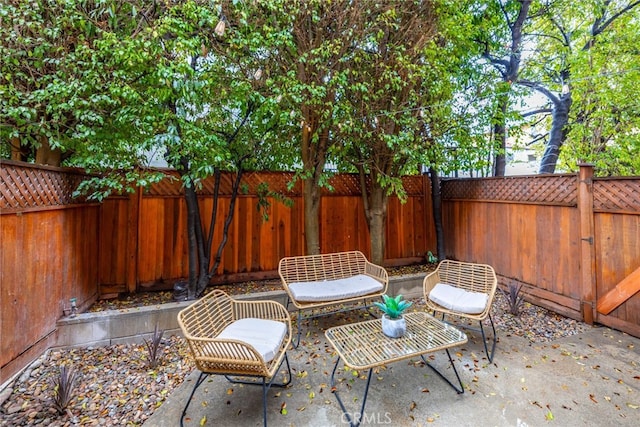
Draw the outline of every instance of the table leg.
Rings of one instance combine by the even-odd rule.
[[[451,365],[458,381],[459,387],[455,385],[447,378],[443,374],[424,358],[424,355],[421,355],[422,360],[439,376],[451,386],[459,394],[464,393],[463,385],[455,366],[454,362],[450,354],[449,349],[445,349],[449,359]]]
[[[331,388],[332,392],[335,396],[341,408],[344,415],[349,422],[351,427],[356,427],[360,425],[366,402],[371,379],[372,369],[369,369],[363,399],[359,413],[351,415],[347,410],[339,395],[339,393],[335,385],[335,373],[340,362],[341,358],[338,356],[331,375]]]

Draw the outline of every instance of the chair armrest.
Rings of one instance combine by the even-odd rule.
[[[423,290],[425,301],[429,301],[429,294],[436,284],[440,282],[439,272],[437,270],[428,274],[427,274],[423,280]]]
[[[382,282],[384,286],[383,293],[386,293],[386,289],[388,284],[389,279],[388,278],[388,274],[385,268],[381,266],[372,263],[366,260],[365,264],[364,273]]]

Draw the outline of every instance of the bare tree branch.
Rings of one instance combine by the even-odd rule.
[[[544,113],[550,113],[553,111],[552,108],[542,108],[534,110],[533,110],[526,112],[522,114],[522,117],[528,117]]]
[[[555,104],[553,105],[560,103],[560,98],[547,88],[540,83],[527,80],[517,80],[515,83],[521,86],[528,87],[537,91],[541,93],[551,100]]]
[[[611,23],[622,15],[640,4],[640,0],[630,2],[627,6],[626,6],[621,9],[606,20],[603,21],[606,15],[606,8],[610,5],[610,1],[606,2],[603,6],[602,11],[603,12],[601,17],[595,19],[592,27],[591,34],[591,39],[584,44],[582,50],[586,50],[590,49],[594,42],[595,37],[603,32]]]

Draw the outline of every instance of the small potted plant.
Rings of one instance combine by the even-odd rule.
[[[408,301],[402,300],[402,295],[398,295],[394,298],[384,294],[383,299],[384,303],[378,302],[373,303],[383,311],[382,324],[382,329],[384,334],[390,337],[395,338],[403,336],[406,331],[406,322],[403,316],[404,311],[410,307],[413,303]]]

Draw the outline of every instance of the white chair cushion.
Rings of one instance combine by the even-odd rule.
[[[296,301],[307,302],[321,302],[339,300],[367,295],[372,293],[379,292],[383,289],[383,284],[371,277],[363,274],[359,274],[351,277],[333,280],[308,282],[298,282],[289,284],[289,289],[293,297]]]
[[[429,294],[429,299],[443,307],[453,311],[469,314],[475,314],[482,313],[486,307],[488,299],[488,294],[468,291],[448,284],[437,283]]]
[[[233,322],[220,333],[217,338],[238,340],[253,346],[260,354],[266,363],[270,362],[276,355],[286,335],[287,329],[287,324],[272,320],[253,318],[245,318]]]

